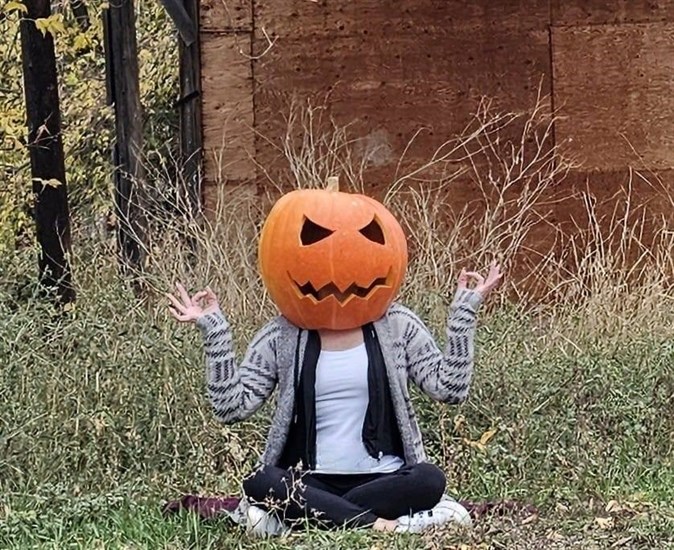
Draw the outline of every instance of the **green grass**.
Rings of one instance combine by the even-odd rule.
[[[148,267],[140,298],[119,275],[112,236],[88,217],[102,199],[92,200],[87,193],[102,189],[107,178],[92,176],[92,188],[75,196],[73,261],[78,300],[69,311],[56,311],[35,287],[35,251],[24,247],[33,240],[28,231],[14,251],[14,227],[6,228],[12,244],[0,263],[0,548],[371,548],[532,548],[674,548],[674,320],[671,253],[674,235],[667,223],[655,230],[650,243],[642,243],[642,214],[625,193],[611,218],[600,220],[591,196],[586,196],[587,218],[571,235],[557,235],[556,252],[531,252],[527,235],[550,208],[544,200],[566,168],[565,162],[530,137],[549,131],[550,120],[539,114],[487,115],[477,121],[483,128],[448,143],[410,178],[400,174],[388,190],[390,206],[405,226],[412,254],[401,300],[421,315],[441,341],[447,305],[460,267],[481,268],[496,256],[516,275],[480,314],[475,377],[469,402],[452,408],[413,395],[429,455],[447,473],[448,491],[459,498],[480,502],[506,499],[536,505],[538,516],[483,517],[472,532],[445,530],[418,537],[394,537],[359,531],[325,532],[310,527],[286,540],[255,541],[225,521],[201,522],[187,515],[165,519],[160,512],[163,501],[185,493],[238,494],[241,480],[253,467],[263,445],[272,405],[267,405],[254,418],[231,427],[217,424],[204,397],[204,365],[199,335],[193,327],[178,326],[167,316],[162,295],[178,279],[195,289],[211,284],[233,326],[239,352],[275,310],[262,289],[256,266],[255,244],[268,201],[239,196],[226,187],[209,225],[199,219],[171,217],[165,206],[175,199],[174,165],[163,176],[150,169]],[[299,145],[290,137],[281,144],[290,166],[281,186],[322,184],[326,176],[340,173],[352,188],[363,187],[363,167],[348,149],[355,144],[339,129],[325,139],[299,116]],[[470,179],[481,192],[475,203],[462,212],[452,212],[451,196],[454,170]],[[493,136],[505,128],[508,136],[521,126],[522,139],[500,141]],[[148,69],[165,70],[164,56],[149,56]],[[92,165],[105,172],[94,150],[80,167]],[[154,118],[169,117],[159,101]],[[163,144],[169,123],[154,139]],[[197,243],[199,254],[193,255],[186,242]],[[465,172],[466,157],[476,162]]]
[[[648,508],[624,510],[609,514],[601,507],[562,511],[526,519],[509,517],[488,517],[478,522],[472,531],[464,531],[450,527],[420,536],[379,534],[368,531],[326,531],[313,528],[301,529],[287,537],[268,540],[250,539],[243,530],[225,519],[201,521],[192,515],[183,514],[166,518],[161,515],[158,503],[139,498],[135,500],[100,495],[92,498],[64,499],[57,501],[59,507],[12,511],[1,526],[0,539],[3,548],[182,548],[205,549],[265,548],[282,549],[305,548],[397,548],[401,549],[430,548],[575,548],[579,549],[619,547],[624,548],[673,548],[674,516],[670,510]]]
[[[364,532],[327,532],[309,528],[285,540],[254,542],[227,521],[201,522],[190,516],[161,517],[161,502],[184,493],[234,494],[260,453],[271,407],[235,427],[216,424],[204,399],[202,354],[196,329],[176,325],[164,314],[162,298],[151,293],[139,301],[117,275],[114,261],[97,246],[91,247],[76,265],[80,292],[75,309],[59,313],[33,293],[33,258],[29,253],[18,254],[0,268],[0,432],[0,548],[449,548],[466,544],[468,548],[606,548],[617,542],[626,548],[674,548],[673,387],[674,344],[670,337],[634,320],[625,317],[609,332],[588,330],[597,320],[588,320],[582,308],[554,305],[536,312],[504,306],[482,314],[478,333],[476,375],[470,401],[461,407],[448,407],[414,395],[429,454],[447,472],[449,492],[472,501],[511,499],[538,506],[538,518],[511,516],[482,519],[472,533],[447,530],[418,537],[391,537]],[[271,311],[268,303],[256,308],[244,295],[239,302],[222,303],[230,311],[240,350]],[[495,428],[493,436],[481,447],[480,436]],[[605,510],[613,499],[625,509]],[[441,335],[441,315],[432,330]],[[633,328],[622,336],[623,322]]]

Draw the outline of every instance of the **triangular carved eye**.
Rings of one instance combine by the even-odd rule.
[[[301,231],[300,237],[302,245],[307,246],[320,241],[330,236],[334,231],[323,227],[313,222],[305,217]]]
[[[374,219],[366,226],[359,230],[360,233],[368,239],[376,243],[384,245],[385,243],[385,239],[383,231],[376,218],[372,218]]]

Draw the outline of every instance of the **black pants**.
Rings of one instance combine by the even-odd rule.
[[[443,472],[433,464],[424,463],[411,466],[406,466],[392,473],[382,474],[335,475],[309,473],[269,466],[263,466],[243,482],[244,493],[256,505],[264,508],[278,510],[284,519],[295,520],[306,518],[315,518],[329,526],[346,526],[361,527],[371,525],[377,518],[392,519],[414,512],[430,509],[438,503],[445,488],[446,482]]]

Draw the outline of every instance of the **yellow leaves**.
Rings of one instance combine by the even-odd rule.
[[[599,529],[605,530],[609,530],[613,528],[615,524],[614,517],[596,517],[593,522]]]
[[[616,512],[614,513],[619,513],[625,510],[631,511],[630,507],[621,505],[618,501],[614,500],[609,500],[605,508],[606,512],[611,513]]]
[[[537,522],[539,518],[538,514],[535,513],[531,515],[522,520],[521,524],[524,525],[528,525],[528,524]]]
[[[86,34],[80,33],[74,38],[73,45],[76,50],[81,50],[85,49],[90,46],[91,42],[90,37]]]
[[[7,141],[13,141],[15,145],[21,146],[21,138],[26,134],[26,129],[23,123],[23,113],[17,109],[6,108],[4,113],[0,113],[0,136]]]
[[[458,434],[463,435],[462,440],[463,444],[471,448],[477,449],[480,451],[484,452],[488,444],[498,432],[499,428],[494,427],[486,431],[476,440],[471,439],[469,436],[469,431],[466,419],[464,415],[460,414],[455,416],[454,421],[454,429]]]
[[[18,11],[24,13],[26,13],[28,10],[26,5],[20,2],[14,1],[10,1],[3,6],[3,12],[8,13],[14,11]]]
[[[479,443],[484,446],[490,441],[497,432],[497,428],[493,428],[489,430],[485,432],[484,432],[480,438]]]
[[[100,437],[106,429],[107,425],[103,416],[98,416],[100,417],[95,417],[93,420],[94,430],[95,428],[96,435]]]
[[[65,33],[63,14],[54,14],[46,18],[39,18],[34,21],[37,29],[41,31],[44,37],[49,32],[53,37],[60,33]]]
[[[640,502],[609,500],[604,507],[604,513],[594,518],[591,525],[598,529],[607,531],[615,529],[620,521],[639,516],[648,516],[647,508],[651,505],[646,502]],[[623,542],[614,547],[622,546],[625,543]]]
[[[558,532],[553,530],[551,530],[546,534],[546,538],[551,541],[557,543],[559,543],[565,540],[565,536]]]
[[[483,452],[486,450],[486,447],[489,442],[494,436],[498,430],[497,428],[493,428],[486,431],[480,436],[479,440],[474,441],[467,438],[463,438],[463,443],[472,448],[475,448]]]
[[[652,503],[647,502],[642,499],[636,498],[638,499],[626,500],[620,503],[616,500],[609,500],[605,507],[605,511],[611,514],[632,515],[636,515],[640,513],[643,513],[653,506]]]

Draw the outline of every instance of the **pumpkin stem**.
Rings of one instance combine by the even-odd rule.
[[[337,176],[329,176],[327,179],[327,184],[326,189],[329,191],[339,191],[339,177]]]

